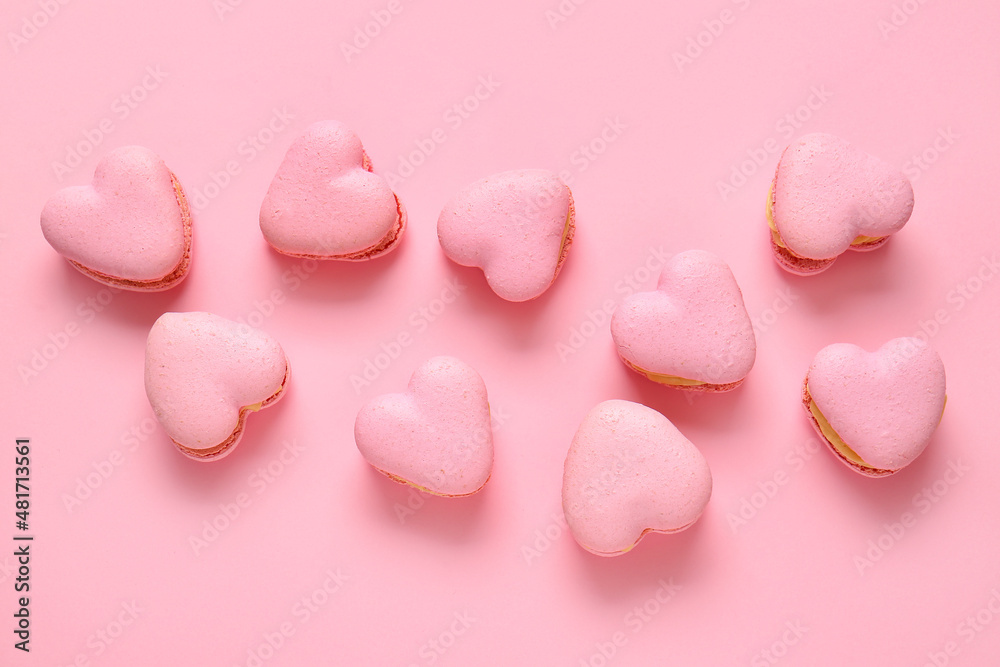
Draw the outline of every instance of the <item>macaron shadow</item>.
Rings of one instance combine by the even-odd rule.
[[[386,254],[362,261],[352,261],[328,259],[318,260],[295,257],[279,253],[264,241],[270,271],[272,275],[271,284],[284,286],[296,296],[323,301],[355,301],[364,299],[377,292],[384,281],[391,279],[394,268],[409,251],[410,244],[404,234],[397,247]]]
[[[408,533],[418,532],[437,540],[458,545],[471,542],[489,533],[489,529],[482,517],[491,498],[491,481],[473,495],[452,498],[439,496],[421,491],[411,486],[390,479],[363,460],[358,464],[367,469],[365,492],[369,497],[357,500],[362,505],[373,508],[372,517],[383,519],[387,529],[395,531],[401,530]]]
[[[821,453],[828,467],[833,469],[831,473],[835,483],[843,487],[843,493],[848,497],[861,499],[856,505],[872,515],[874,521],[887,522],[897,521],[903,512],[919,513],[914,504],[914,498],[922,489],[931,487],[949,468],[955,457],[954,453],[948,451],[948,442],[955,442],[955,438],[950,432],[953,427],[947,424],[947,416],[932,436],[925,450],[909,465],[894,474],[880,478],[870,478],[850,469],[834,455],[824,441]]]
[[[550,300],[554,298],[562,283],[569,282],[563,274],[566,265],[555,280],[539,297],[521,302],[511,302],[497,295],[490,287],[481,268],[462,266],[450,260],[441,252],[438,260],[445,264],[449,277],[457,281],[467,289],[466,303],[468,303],[476,322],[487,322],[486,327],[493,330],[497,326],[504,327],[507,333],[505,339],[521,348],[530,348],[545,340],[548,328],[543,320],[543,314],[551,309]]]
[[[175,481],[180,485],[185,496],[200,498],[209,503],[218,501],[217,496],[220,489],[244,489],[245,481],[250,473],[260,467],[265,466],[281,453],[281,442],[286,439],[289,429],[282,417],[286,404],[294,399],[295,387],[293,380],[284,388],[285,395],[275,403],[259,411],[247,415],[242,436],[233,450],[222,459],[209,461],[197,461],[180,452],[161,427],[151,439],[154,446],[163,450],[163,466],[173,471]]]
[[[711,500],[702,517],[687,529],[673,534],[648,533],[628,552],[616,556],[604,557],[586,551],[573,540],[573,567],[583,572],[582,578],[588,581],[594,593],[602,603],[617,604],[641,602],[641,596],[653,594],[665,581],[686,586],[697,578],[697,572],[713,561],[709,554],[707,522],[711,521]]]

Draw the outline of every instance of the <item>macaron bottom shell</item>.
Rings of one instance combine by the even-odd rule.
[[[237,424],[230,436],[225,441],[207,449],[193,449],[175,440],[171,439],[178,450],[186,456],[194,460],[204,462],[214,461],[222,458],[229,454],[239,442],[245,429],[246,420],[249,414],[258,411],[275,403],[284,395],[284,391],[288,381],[290,368],[286,360],[286,370],[281,385],[276,392],[263,401],[247,406],[240,407]]]

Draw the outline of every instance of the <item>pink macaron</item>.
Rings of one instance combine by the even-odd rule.
[[[945,370],[940,356],[922,339],[909,337],[890,340],[873,353],[851,344],[833,344],[818,351],[804,381],[802,401],[809,420],[837,458],[854,470],[869,477],[880,477],[892,474],[907,466],[923,452],[942,417],[946,401]]]
[[[201,461],[217,460],[229,454],[241,439],[248,415],[272,404],[282,397],[288,381],[289,366],[282,348],[271,336],[257,329],[206,312],[168,313],[159,317],[152,327],[147,338],[145,362],[145,386],[148,399],[158,421],[179,450],[190,458]]]
[[[175,286],[187,275],[191,258],[192,220],[187,200],[180,183],[161,158],[149,149],[138,146],[126,146],[112,151],[98,162],[91,185],[62,188],[46,202],[41,215],[41,228],[46,240],[77,269],[99,282],[123,289],[138,291],[161,291]]]
[[[651,408],[625,400],[610,400],[599,404],[588,413],[579,427],[565,459],[562,493],[563,508],[568,526],[578,543],[588,551],[601,556],[616,556],[631,550],[642,537],[650,532],[673,533],[686,529],[700,517],[711,496],[712,476],[704,456],[666,417]]]
[[[518,302],[534,299],[546,291],[556,278],[567,256],[575,231],[575,209],[572,195],[567,185],[552,172],[538,169],[524,169],[499,173],[477,181],[459,192],[443,209],[438,220],[438,235],[441,246],[447,257],[461,265],[481,268],[491,289],[504,300]]]
[[[485,382],[471,366],[454,357],[440,356],[429,359],[414,372],[405,391],[376,397],[360,410],[355,423],[355,440],[360,453],[375,469],[397,482],[408,484],[431,494],[448,497],[468,496],[480,490],[490,478],[493,464],[493,443],[490,412]]]
[[[371,162],[357,134],[338,121],[315,122],[290,146],[271,183],[260,209],[260,228],[267,242],[277,251],[294,257],[360,261],[382,256],[398,246],[405,228],[407,217],[404,207],[385,179],[373,172]]]
[[[770,228],[772,252],[777,263],[787,271],[800,275],[811,275],[825,270],[846,250],[867,251],[880,247],[910,219],[914,203],[912,185],[900,170],[858,148],[841,138],[829,134],[815,133],[805,135],[787,147],[779,161],[767,200],[767,217]]]
[[[741,291],[731,270],[721,258],[703,250],[692,250],[674,255],[665,264],[655,290],[635,293],[625,298],[612,316],[611,331],[619,356],[628,367],[656,382],[684,390],[706,392],[730,391],[741,384],[755,363],[756,344],[752,323],[745,307]]]

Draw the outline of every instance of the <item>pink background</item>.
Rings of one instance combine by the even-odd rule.
[[[561,2],[569,17],[550,25],[559,0],[289,3],[228,0],[164,3],[9,0],[2,11],[0,153],[0,295],[4,349],[0,522],[0,663],[51,665],[310,665],[633,664],[988,665],[1000,656],[1000,457],[995,426],[998,316],[1000,231],[995,212],[1000,91],[997,3],[723,1],[666,3]],[[651,535],[627,556],[605,560],[584,552],[561,526],[560,491],[563,458],[582,415],[609,397],[640,401],[663,412],[705,453],[714,474],[714,494],[701,521],[679,536]],[[71,268],[44,242],[37,220],[45,200],[61,186],[88,182],[101,153],[137,142],[163,156],[196,203],[194,265],[183,286],[162,294],[111,293]],[[206,310],[259,325],[282,341],[293,369],[286,399],[252,418],[237,452],[214,465],[182,458],[155,424],[142,387],[144,340],[152,321],[166,310]],[[942,423],[925,455],[892,479],[864,480],[820,450],[798,402],[801,379],[815,351],[833,341],[869,347],[928,329],[948,371],[949,403]],[[657,256],[693,248],[714,251],[730,263],[758,326],[758,361],[743,388],[726,395],[689,398],[628,372],[616,358],[601,305],[655,283]],[[369,264],[327,263],[315,270],[268,250],[257,225],[260,201],[287,146],[310,122],[336,117],[358,131],[379,172],[396,173],[412,153],[419,166],[396,186],[412,222],[399,251]],[[778,152],[794,135],[819,130],[837,133],[908,171],[917,203],[908,226],[878,253],[846,256],[818,278],[795,278],[780,271],[769,256],[763,204]],[[359,456],[351,435],[357,409],[375,394],[399,390],[422,360],[442,352],[459,356],[484,376],[498,424],[494,476],[482,493],[464,500],[425,498],[376,474]],[[491,173],[520,166],[565,171],[578,204],[577,239],[557,283],[534,303],[506,304],[489,291],[480,272],[448,263],[436,242],[436,214],[458,188]],[[32,653],[12,649],[13,577],[13,439],[32,439]],[[399,355],[357,392],[349,379],[380,359],[383,346]],[[348,59],[341,48],[368,24],[375,36]],[[213,522],[224,528],[198,552],[191,544]],[[87,155],[57,177],[57,167],[78,144]],[[747,175],[724,197],[718,188],[743,164]],[[464,290],[444,308],[437,299],[456,280]],[[37,352],[40,373],[22,379]],[[412,344],[392,349],[402,332]]]

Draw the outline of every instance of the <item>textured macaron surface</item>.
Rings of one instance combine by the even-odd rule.
[[[355,437],[358,450],[371,465],[388,476],[441,496],[465,496],[477,491],[489,480],[493,463],[493,443],[490,413],[486,387],[480,375],[469,365],[453,357],[439,356],[430,359],[413,372],[406,391],[378,396],[361,409],[355,422]]]
[[[829,134],[813,133],[801,137],[785,149],[778,164],[773,182],[773,221],[784,244],[798,256],[814,259],[831,259],[843,253],[858,236],[883,237],[899,231],[910,217],[914,202],[912,186],[904,174],[888,163],[865,152],[843,139]]]
[[[439,241],[446,255],[460,265],[481,268],[491,289],[502,298],[515,302],[529,300],[542,294],[555,279],[572,239],[574,227],[573,199],[568,186],[549,170],[528,169],[504,172],[479,180],[458,193],[443,209],[438,220]]]
[[[609,400],[599,404],[586,415],[573,440],[565,461],[562,494],[564,512],[569,528],[580,545],[598,555],[612,556],[628,551],[647,532],[676,532],[687,527],[699,518],[711,495],[712,477],[706,460],[697,448],[662,414],[643,405],[623,400]]]
[[[736,382],[746,377],[755,362],[756,344],[752,323],[745,307],[741,291],[731,270],[721,258],[703,250],[691,250],[674,255],[664,266],[655,290],[635,293],[625,298],[612,316],[611,331],[620,356],[634,367],[652,373],[673,376],[718,385]]]
[[[41,227],[46,240],[63,256],[87,269],[119,279],[137,281],[155,281],[169,275],[181,264],[190,246],[190,220],[186,219],[186,203],[180,202],[172,174],[161,158],[149,149],[138,146],[126,146],[111,151],[97,164],[91,185],[66,187],[55,193],[46,203],[41,214]]]
[[[361,252],[376,246],[400,224],[401,211],[395,196],[385,179],[370,170],[359,136],[340,122],[331,120],[314,123],[291,144],[272,181],[260,209],[260,227],[265,238],[275,249],[290,255],[317,257],[333,257]]]
[[[814,403],[837,434],[868,466],[893,471],[908,465],[923,451],[940,421],[946,400],[945,371],[943,363],[937,352],[919,338],[899,338],[888,341],[873,353],[855,345],[842,343],[827,346],[817,353],[808,372],[806,383]]]
[[[243,425],[241,411],[259,409],[281,396],[289,366],[281,346],[267,333],[207,312],[167,312],[155,322],[147,338],[145,369],[145,385],[148,398],[157,419],[171,439],[184,450],[211,450],[240,434]]]

